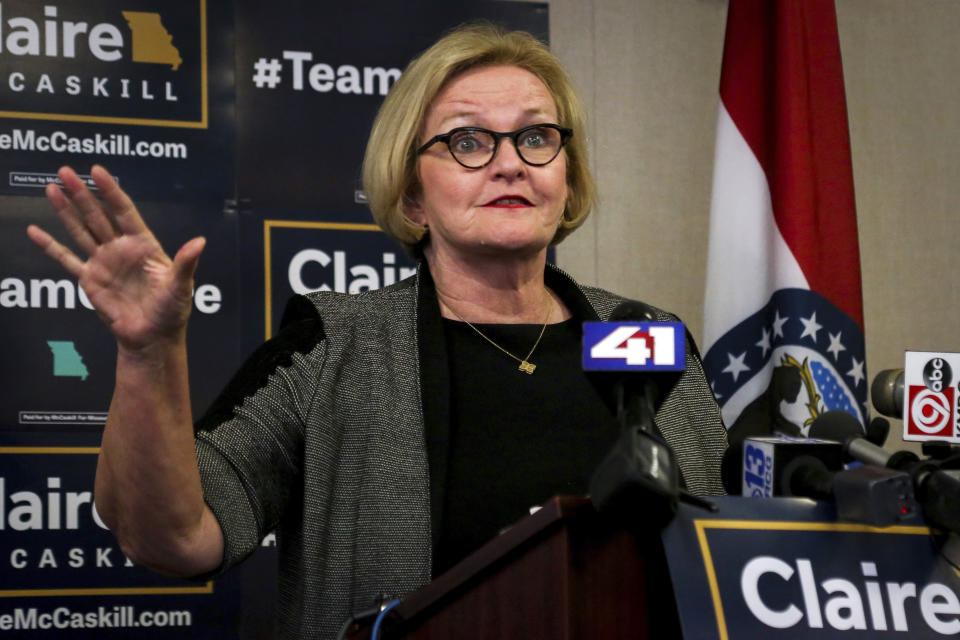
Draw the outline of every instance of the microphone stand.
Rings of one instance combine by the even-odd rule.
[[[674,516],[681,501],[712,511],[718,510],[715,504],[690,494],[680,488],[679,471],[674,455],[668,443],[659,436],[655,422],[656,386],[644,379],[640,389],[629,389],[623,380],[615,385],[618,421],[621,427],[621,434],[614,446],[595,471],[590,481],[591,500],[597,510],[616,513],[637,524],[653,524],[661,528]]]

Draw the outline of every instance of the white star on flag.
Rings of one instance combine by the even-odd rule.
[[[764,326],[762,336],[760,341],[759,341],[754,344],[762,349],[762,357],[765,358],[768,352],[771,348],[770,332]]]
[[[830,344],[827,351],[833,354],[835,360],[838,360],[840,351],[846,350],[846,347],[841,342],[841,338],[842,332],[838,332],[836,335],[832,334],[828,334],[830,339]]]
[[[864,362],[858,362],[856,358],[852,358],[853,366],[846,374],[854,380],[854,388],[858,387],[860,382],[864,380],[865,376],[864,369]]]
[[[773,322],[773,333],[774,337],[778,336],[782,338],[784,337],[783,328],[784,324],[789,320],[789,317],[780,317],[779,310],[775,310],[775,318]]]
[[[746,356],[746,352],[745,352],[736,357],[729,353],[727,355],[729,359],[729,363],[721,372],[730,373],[733,377],[735,383],[738,377],[741,372],[749,371],[751,369],[743,362]]]
[[[816,312],[814,311],[810,318],[800,318],[801,323],[804,325],[804,329],[799,339],[810,336],[815,344],[817,340],[817,332],[822,329],[822,325],[818,324],[816,320]]]

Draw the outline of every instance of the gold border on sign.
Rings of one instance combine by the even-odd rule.
[[[214,581],[209,581],[201,586],[167,587],[115,587],[55,589],[51,588],[33,589],[6,589],[0,590],[0,598],[11,597],[91,596],[136,595],[212,594],[214,590]],[[98,455],[100,447],[73,447],[67,446],[49,447],[5,446],[0,448],[0,454],[31,454],[52,455],[73,454]]]
[[[265,219],[263,233],[264,243],[264,259],[265,327],[265,339],[269,340],[272,336],[272,315],[271,311],[272,301],[271,262],[271,229],[278,228],[325,229],[335,230],[382,231],[376,224],[366,223],[350,223],[318,222],[287,220],[275,220]]]
[[[921,535],[931,535],[931,529],[923,526],[892,526],[883,528],[851,523],[829,523],[785,521],[713,520],[694,519],[694,524],[706,572],[720,640],[728,640],[729,636],[711,553],[706,535],[708,529],[781,531],[803,531],[812,532],[819,531],[853,533],[867,533]]]
[[[46,113],[40,112],[0,111],[0,117],[37,120],[132,125],[198,129],[208,129],[208,50],[206,0],[200,0],[201,73],[201,121],[101,116],[74,114]]]

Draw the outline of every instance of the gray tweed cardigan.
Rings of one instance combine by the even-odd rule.
[[[441,518],[442,481],[445,469],[446,364],[438,304],[429,271],[422,267],[416,276],[383,289],[352,295],[319,292],[295,298],[288,306],[279,335],[256,351],[197,425],[196,446],[205,497],[224,531],[225,546],[222,572],[248,556],[268,532],[277,530],[280,568],[278,631],[284,637],[333,638],[344,620],[384,598],[400,597],[426,584],[431,578],[432,519]],[[686,487],[695,494],[722,494],[718,465],[727,440],[719,412],[708,387],[693,343],[688,344],[687,368],[656,413],[658,426],[675,451]],[[580,286],[558,269],[547,268],[547,281],[579,318],[604,319],[624,299],[599,289]]]

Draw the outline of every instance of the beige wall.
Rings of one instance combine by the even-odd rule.
[[[591,149],[602,202],[587,226],[558,247],[558,263],[578,278],[675,311],[700,335],[718,86],[727,3],[723,0],[550,0],[551,43],[582,90],[592,117]],[[869,379],[882,369],[902,367],[904,348],[960,351],[960,214],[960,47],[955,36],[960,30],[960,3],[949,0],[836,0],[845,73],[860,235]],[[893,436],[887,447],[900,446]],[[891,431],[902,429],[898,420]]]

